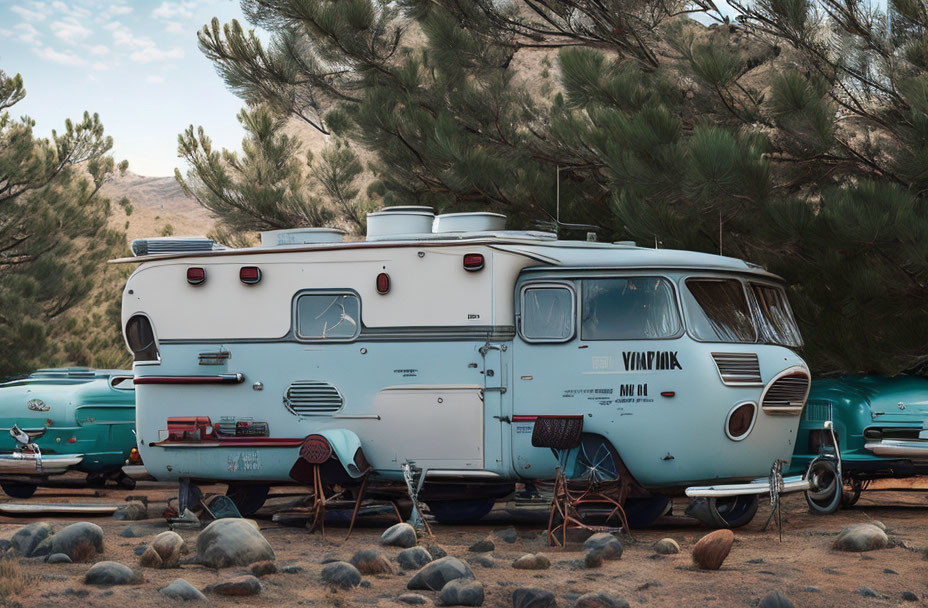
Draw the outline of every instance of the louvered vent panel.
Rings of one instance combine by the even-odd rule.
[[[762,381],[757,354],[753,353],[711,353],[724,385],[760,385]]]
[[[829,412],[829,407],[827,404],[815,403],[810,403],[806,405],[804,419],[811,421],[825,421],[830,419]]]
[[[296,381],[289,386],[284,397],[284,403],[289,410],[298,415],[307,415],[333,413],[342,408],[343,398],[337,389],[328,383],[316,381]]]
[[[762,400],[761,406],[763,410],[770,413],[799,414],[802,410],[808,391],[810,380],[805,373],[796,373],[781,377],[772,383],[768,388]]]

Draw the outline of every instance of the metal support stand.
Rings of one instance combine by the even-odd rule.
[[[412,504],[412,509],[409,522],[417,531],[424,529],[430,537],[432,533],[428,523],[421,515],[418,497],[426,478],[427,470],[415,466],[414,461],[407,461],[402,466],[403,475]]]
[[[178,499],[178,515],[183,515],[187,509],[192,510],[199,506],[203,496],[202,492],[199,487],[191,482],[190,478],[184,477],[179,478]]]
[[[777,459],[773,464],[769,476],[769,485],[771,512],[761,531],[765,531],[772,520],[776,521],[780,543],[782,541],[782,523],[781,500],[781,495],[785,487],[783,480],[782,472],[783,460]]]

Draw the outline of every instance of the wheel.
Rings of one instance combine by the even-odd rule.
[[[115,481],[121,488],[129,490],[133,490],[136,486],[136,482],[133,478],[121,471],[116,477]]]
[[[430,501],[426,503],[431,513],[441,523],[450,525],[475,523],[491,511],[496,500],[492,498],[481,498],[483,499]]]
[[[106,481],[106,475],[101,472],[95,472],[91,473],[88,473],[86,480],[87,487],[97,488],[101,488],[105,487]]]
[[[631,498],[627,499],[624,508],[627,520],[630,528],[638,529],[647,527],[654,523],[657,519],[669,512],[672,505],[671,497],[660,495],[644,498]]]
[[[583,434],[579,445],[576,450],[573,474],[568,477],[573,480],[586,480],[597,482],[615,481],[619,476],[619,470],[618,465],[619,455],[610,442],[600,435]]]
[[[263,506],[267,499],[269,491],[269,485],[259,484],[243,484],[231,483],[228,487],[226,494],[235,504],[240,513],[246,517],[253,515]]]
[[[810,489],[804,493],[811,512],[823,515],[834,513],[840,506],[844,494],[842,481],[834,460],[816,459],[810,465],[807,475],[811,485]]]
[[[854,506],[859,500],[863,487],[863,481],[856,479],[852,479],[845,485],[842,497],[841,504],[842,508],[848,508]]]
[[[706,526],[713,528],[737,528],[745,525],[752,520],[758,509],[759,502],[758,496],[754,494],[726,497],[697,498],[692,500],[686,510],[686,514],[697,519]]]
[[[3,492],[12,498],[21,499],[25,500],[33,496],[37,489],[36,485],[11,482],[0,483],[0,488],[2,488]]]

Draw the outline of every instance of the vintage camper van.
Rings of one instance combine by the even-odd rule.
[[[191,240],[192,252],[165,238],[137,241],[133,248],[140,256],[120,261],[140,263],[124,289],[122,320],[127,343],[134,356],[139,449],[150,473],[159,479],[223,480],[240,504],[260,505],[270,483],[288,482],[307,436],[324,436],[351,477],[369,465],[377,480],[402,480],[403,465],[411,463],[427,477],[420,496],[441,521],[472,519],[484,514],[518,482],[551,479],[560,460],[574,477],[615,477],[625,466],[657,516],[670,495],[687,492],[703,504],[694,513],[711,525],[739,526],[752,518],[774,462],[790,460],[810,382],[809,370],[796,351],[802,342],[779,278],[743,260],[698,253],[583,241],[563,241],[548,233],[504,230],[505,217],[487,213],[434,215],[430,208],[400,207],[369,214],[367,240],[347,243],[335,229],[308,229],[263,233],[261,247],[215,250],[210,242]],[[800,479],[779,480],[780,489],[799,489]]]

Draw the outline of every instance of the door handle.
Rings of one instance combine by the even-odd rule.
[[[511,423],[510,417],[506,416],[493,416],[493,418],[498,420],[502,423]]]

